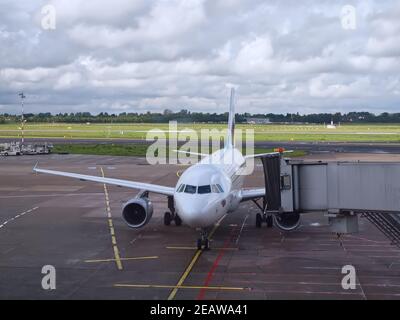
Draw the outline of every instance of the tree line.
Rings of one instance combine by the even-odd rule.
[[[219,123],[226,122],[228,118],[228,113],[211,113],[191,112],[184,109],[178,112],[173,112],[165,109],[163,113],[153,113],[149,112],[145,113],[127,113],[125,112],[117,114],[104,112],[94,115],[88,112],[64,113],[53,114],[49,113],[28,113],[24,115],[24,119],[28,122],[53,123],[166,123],[170,121],[174,121],[190,123]],[[237,123],[245,123],[249,121],[263,119],[268,120],[273,123],[313,123],[317,124],[328,123],[332,121],[335,123],[400,123],[400,113],[389,113],[385,112],[377,115],[369,112],[350,112],[348,113],[324,113],[306,114],[302,115],[298,113],[275,114],[271,113],[265,114],[248,114],[250,113],[236,114],[235,118]],[[0,124],[13,123],[17,123],[21,121],[21,116],[4,113],[0,115]]]

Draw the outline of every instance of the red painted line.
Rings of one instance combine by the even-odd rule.
[[[220,261],[233,238],[234,236],[234,232],[236,229],[236,227],[232,228],[232,229],[230,234],[225,241],[223,246],[218,253],[218,254],[213,264],[206,277],[203,287],[208,287],[218,266]],[[203,300],[205,295],[206,289],[207,288],[202,288],[199,293],[196,299],[197,300]]]

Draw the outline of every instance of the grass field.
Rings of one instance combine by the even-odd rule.
[[[321,141],[354,142],[400,142],[400,125],[394,124],[372,124],[354,125],[350,124],[342,125],[334,129],[328,129],[323,125],[280,125],[275,124],[261,125],[240,124],[235,127],[243,130],[250,129],[254,130],[255,136],[255,141]],[[25,137],[39,138],[82,139],[145,139],[148,130],[155,129],[168,131],[168,124],[64,124],[38,124],[25,124]],[[202,129],[210,129],[224,130],[227,124],[179,124],[177,130],[193,129],[198,132]],[[16,124],[8,125],[1,124],[0,127],[0,137],[17,138],[21,136],[20,126]]]
[[[148,145],[138,144],[106,144],[56,144],[53,149],[53,153],[61,153],[82,154],[101,155],[124,156],[132,156],[145,157]],[[295,152],[285,154],[285,157],[295,157],[302,156],[306,154],[305,152],[300,150],[293,151]],[[254,153],[264,153],[273,151],[272,149],[260,148],[255,148]],[[168,156],[169,151],[167,148],[166,153]]]

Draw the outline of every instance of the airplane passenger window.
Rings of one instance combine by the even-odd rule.
[[[195,186],[190,185],[186,185],[185,190],[184,192],[187,193],[192,194],[196,193],[196,191],[197,187]]]
[[[210,185],[202,185],[204,186],[199,186],[198,189],[198,194],[206,194],[211,193],[211,189]]]
[[[222,192],[223,193],[224,192],[220,184],[217,184],[217,186],[221,193]]]

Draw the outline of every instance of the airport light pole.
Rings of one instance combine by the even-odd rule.
[[[21,145],[25,144],[24,143],[24,100],[26,97],[22,91],[21,93],[17,94],[20,96],[21,100]]]

